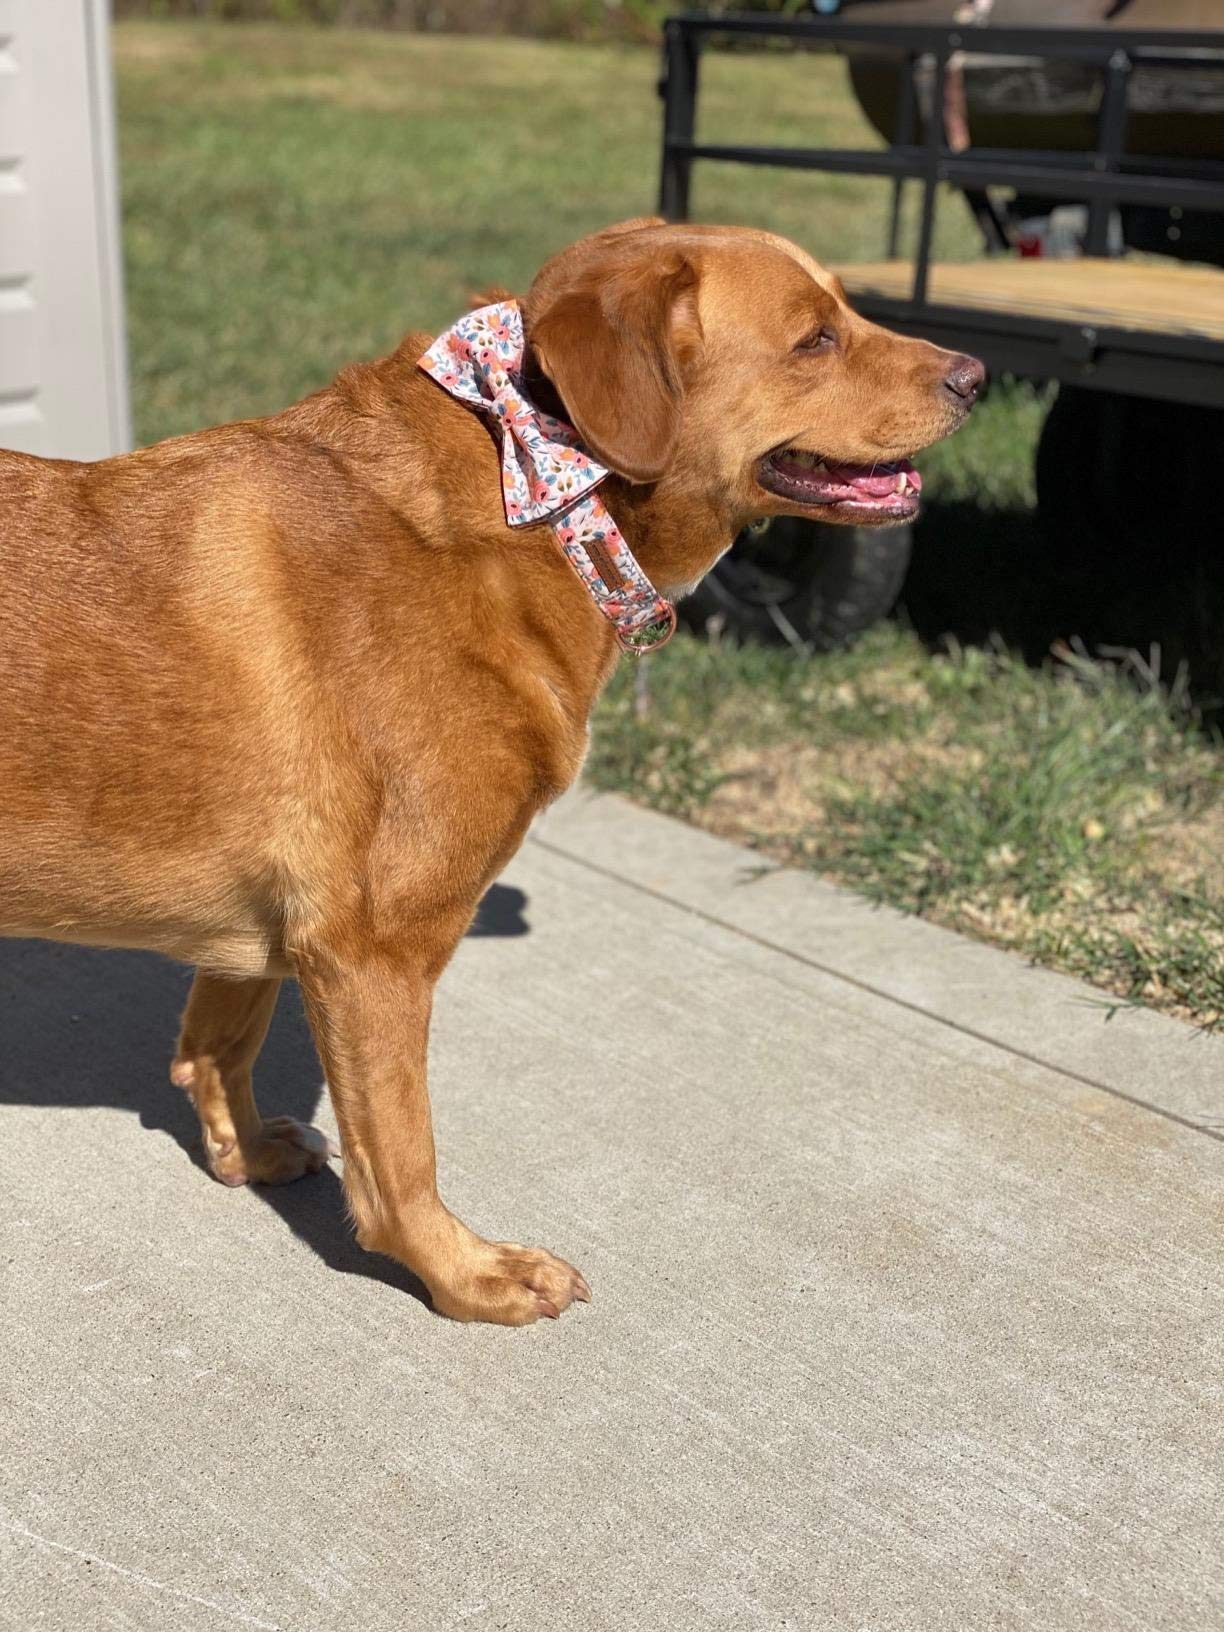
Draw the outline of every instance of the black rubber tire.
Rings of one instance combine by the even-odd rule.
[[[786,517],[775,519],[765,534],[745,533],[681,606],[681,615],[690,626],[703,631],[712,619],[721,619],[723,629],[740,639],[772,644],[800,641],[817,652],[841,649],[892,610],[900,592],[912,551],[912,529],[908,525],[879,529],[833,526]]]

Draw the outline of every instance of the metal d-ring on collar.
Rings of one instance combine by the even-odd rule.
[[[547,521],[567,559],[583,581],[600,612],[613,624],[620,647],[636,656],[662,647],[676,627],[676,612],[645,575],[596,489],[609,473],[584,450],[575,427],[538,409],[523,392],[520,382],[524,348],[522,314],[516,301],[504,301],[470,312],[441,335],[419,360],[419,366],[454,397],[493,417],[501,429],[503,498],[508,525],[519,527]]]

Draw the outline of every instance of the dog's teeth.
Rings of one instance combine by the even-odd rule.
[[[904,494],[908,488],[908,478],[907,473],[901,472],[899,478],[897,489],[898,492]]]

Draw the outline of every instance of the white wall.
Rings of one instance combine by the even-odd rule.
[[[0,445],[60,457],[95,459],[126,449],[131,439],[123,326],[117,188],[107,0],[0,0]]]

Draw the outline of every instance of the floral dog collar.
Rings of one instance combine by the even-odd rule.
[[[547,520],[564,554],[584,582],[599,611],[613,624],[620,647],[637,655],[663,646],[675,630],[675,608],[650,584],[595,488],[610,474],[583,449],[575,428],[537,408],[526,396],[519,382],[524,350],[522,314],[516,301],[505,301],[470,312],[441,335],[419,360],[419,366],[456,398],[495,417],[502,435],[503,495],[507,524],[516,528]]]

